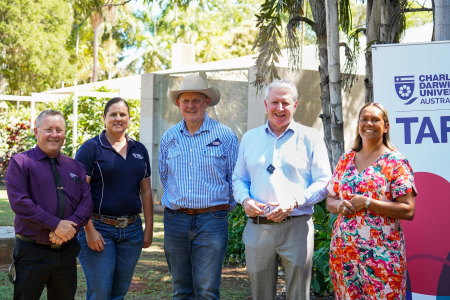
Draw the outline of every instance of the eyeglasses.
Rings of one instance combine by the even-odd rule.
[[[267,203],[262,209],[263,210],[265,214],[269,213],[271,208],[270,207]]]

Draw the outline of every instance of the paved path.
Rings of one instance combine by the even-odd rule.
[[[0,226],[0,239],[9,238],[14,238],[14,227],[12,226]]]

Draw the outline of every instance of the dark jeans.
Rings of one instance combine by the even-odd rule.
[[[30,300],[39,299],[45,286],[47,286],[47,299],[53,300],[70,299],[74,299],[77,285],[77,279],[76,258],[80,251],[80,245],[76,239],[64,245],[59,249],[53,249],[47,246],[27,242],[16,238],[13,254],[13,259],[15,260],[16,276],[16,281],[14,285],[14,300]]]

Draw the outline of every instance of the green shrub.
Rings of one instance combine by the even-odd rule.
[[[77,131],[78,137],[75,145],[76,150],[87,140],[101,133],[104,128],[104,123],[102,117],[104,107],[109,99],[108,98],[79,97],[78,102],[78,114]],[[51,108],[62,112],[65,118],[66,124],[66,142],[61,151],[64,155],[71,156],[72,154],[73,143],[72,138],[73,134],[72,130],[73,122],[73,95],[63,100],[51,104]],[[130,137],[136,140],[139,140],[139,128],[140,100],[127,100],[126,100],[130,108],[130,121],[127,133]],[[103,87],[95,90],[98,92],[111,92],[107,88]]]
[[[21,106],[19,110],[6,107],[4,111],[0,112],[0,178],[5,175],[11,156],[29,149],[35,145],[35,136],[30,134],[30,118],[31,112],[29,108]]]
[[[311,285],[315,292],[319,294],[326,292],[331,292],[333,288],[329,272],[329,256],[332,228],[337,216],[338,215],[331,215],[326,209],[326,201],[322,201],[314,206],[313,223],[314,221],[315,236],[314,249],[313,276]],[[244,228],[247,222],[247,217],[242,206],[238,205],[236,209],[229,214],[229,238],[224,264],[245,264],[245,246],[242,240],[242,236]]]
[[[311,284],[312,287],[316,293],[321,294],[333,291],[333,287],[329,273],[329,256],[332,228],[337,216],[329,213],[326,209],[326,200],[314,205],[314,212],[313,217],[315,233],[315,246],[313,266],[313,276]]]
[[[239,203],[236,208],[230,213],[228,217],[229,223],[228,238],[229,236],[227,247],[225,261],[226,264],[239,264],[243,265],[245,262],[245,246],[242,240],[242,236],[244,228],[247,222],[247,217],[242,206]]]
[[[36,140],[34,134],[30,130],[30,126],[31,108],[21,106],[19,110],[8,107],[4,108],[0,113],[0,176],[5,174],[11,156],[30,149],[36,145]],[[109,98],[79,97],[77,130],[78,136],[75,146],[77,149],[87,140],[101,133],[104,127],[102,117],[104,107]],[[44,109],[54,109],[62,112],[65,118],[66,128],[65,143],[60,151],[67,156],[72,156],[73,143],[72,138],[73,134],[72,130],[73,118],[73,95],[62,100],[45,105]],[[130,108],[130,122],[127,132],[130,137],[137,140],[139,139],[139,124],[140,104],[140,100],[126,100]],[[107,88],[101,87],[95,91],[102,92],[111,92]],[[36,113],[36,118],[40,112],[37,106]]]

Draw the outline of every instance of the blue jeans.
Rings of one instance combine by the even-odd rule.
[[[220,299],[220,293],[219,289],[221,282],[222,264],[225,254],[228,238],[228,220],[226,211],[209,212],[196,215],[189,215],[166,208],[164,214],[164,249],[166,258],[172,277],[174,294],[172,299],[203,299],[207,300]]]
[[[143,236],[142,221],[139,217],[136,221],[124,228],[117,228],[113,226],[102,223],[100,221],[92,220],[95,228],[102,236],[105,242],[104,250],[99,252],[89,248],[86,239],[84,228],[80,231],[78,238],[81,246],[81,251],[79,255],[79,259],[85,275],[87,284],[87,288],[86,299],[99,300],[109,300],[124,299],[131,282],[135,267],[139,259],[142,250],[143,242]]]

